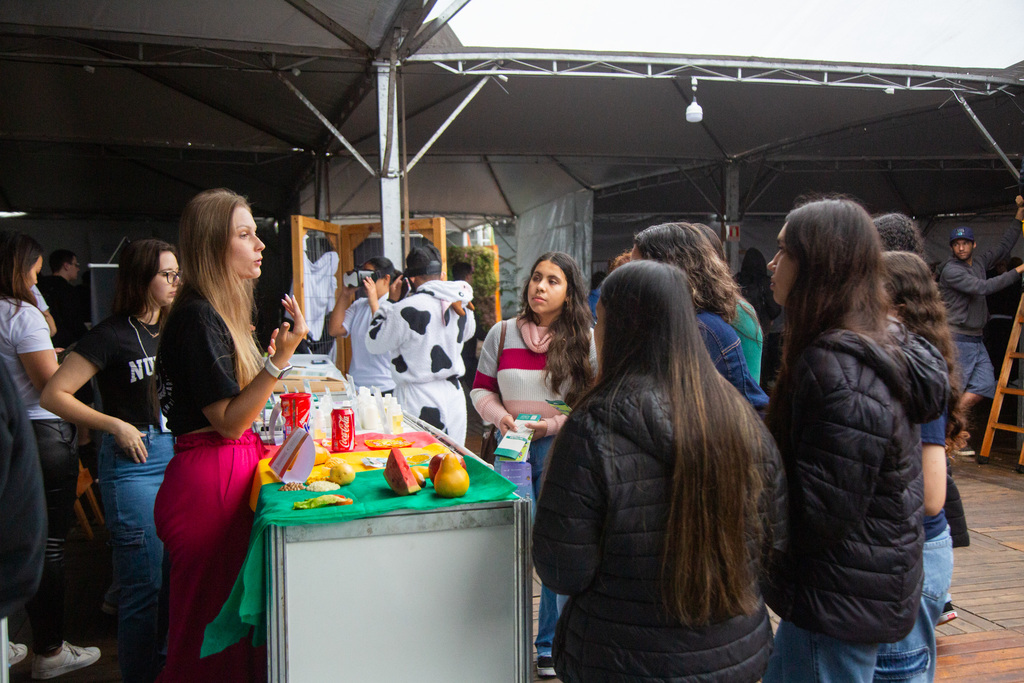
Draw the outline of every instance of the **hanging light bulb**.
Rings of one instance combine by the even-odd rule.
[[[686,121],[692,123],[698,123],[702,121],[703,117],[703,112],[702,107],[698,104],[696,96],[697,84],[697,77],[691,77],[691,86],[693,94],[693,99],[686,109],[685,114]]]

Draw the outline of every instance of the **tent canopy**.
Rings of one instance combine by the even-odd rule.
[[[375,170],[380,167],[376,67],[396,59],[402,151],[411,160],[483,77],[489,79],[407,176],[412,215],[446,215],[459,227],[514,216],[582,187],[595,192],[595,222],[627,222],[643,217],[723,214],[727,168],[739,168],[741,216],[780,216],[804,193],[844,192],[857,196],[873,210],[899,210],[918,216],[1002,209],[1012,203],[1015,178],[956,97],[962,97],[1000,149],[1013,160],[1024,154],[1024,61],[1006,69],[959,69],[705,56],[463,47],[442,20],[426,21],[434,0],[253,0],[243,3],[97,1],[5,0],[0,9],[0,211],[23,211],[36,216],[175,220],[188,198],[203,188],[226,185],[248,196],[259,214],[281,217],[296,212],[344,217],[380,214],[379,181],[328,131],[313,110],[327,118]],[[684,121],[694,76],[705,120],[697,124]]]

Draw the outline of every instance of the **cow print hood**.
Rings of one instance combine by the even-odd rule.
[[[426,294],[444,302],[449,303],[457,301],[467,304],[471,302],[473,297],[473,291],[471,285],[467,282],[461,280],[453,281],[432,280],[424,283],[415,290],[417,294]]]

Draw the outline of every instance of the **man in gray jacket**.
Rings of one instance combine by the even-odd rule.
[[[979,254],[975,253],[976,244],[972,228],[965,226],[953,229],[950,236],[952,256],[940,269],[939,288],[947,308],[949,322],[957,349],[963,393],[960,402],[964,410],[968,410],[980,401],[982,397],[993,398],[996,386],[994,369],[982,342],[982,330],[988,319],[986,296],[1019,282],[1024,271],[1024,264],[992,279],[986,279],[986,272],[994,263],[1007,258],[1021,235],[1024,216],[1024,199],[1019,194],[1016,198],[1017,210],[1014,223],[1007,229],[997,247]]]

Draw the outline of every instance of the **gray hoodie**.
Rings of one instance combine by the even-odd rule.
[[[1022,276],[1012,270],[991,279],[986,279],[986,271],[996,262],[1008,258],[1022,232],[1020,222],[1016,222],[1005,232],[997,247],[981,253],[975,252],[970,265],[954,257],[945,262],[940,270],[939,289],[947,308],[949,324],[953,332],[966,335],[979,336],[988,319],[986,296],[1019,282]]]

